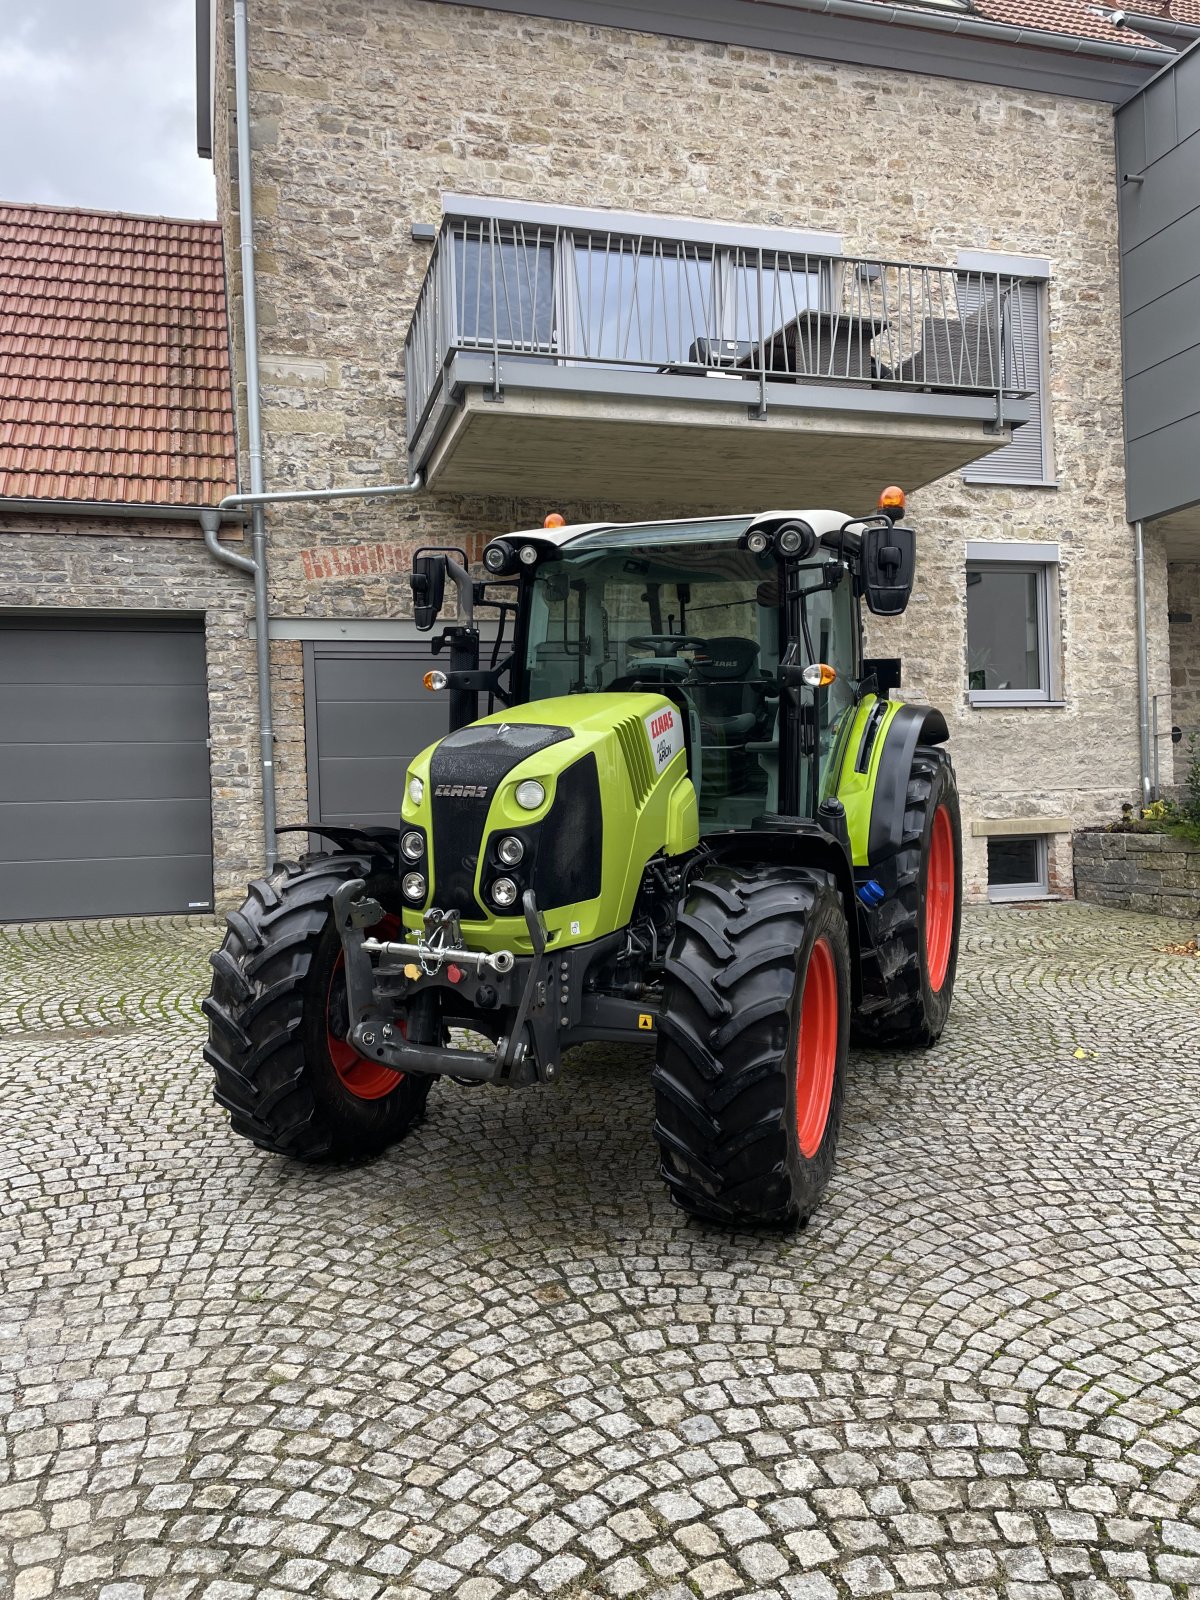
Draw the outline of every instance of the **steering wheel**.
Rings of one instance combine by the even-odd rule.
[[[643,648],[652,650],[655,657],[664,659],[675,656],[681,648],[705,648],[706,642],[703,638],[689,635],[659,634],[648,634],[629,637],[625,642],[627,648]]]

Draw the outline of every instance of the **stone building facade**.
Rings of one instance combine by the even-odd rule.
[[[952,264],[964,249],[1046,260],[1052,484],[1040,488],[963,482],[957,473],[912,496],[921,562],[913,604],[902,621],[872,624],[873,648],[903,657],[906,690],[946,709],[962,788],[968,893],[987,894],[989,835],[1022,829],[1045,840],[1050,889],[1070,893],[1069,829],[1113,817],[1138,788],[1132,543],[1124,515],[1112,106],[1101,99],[874,68],[426,0],[355,0],[332,13],[299,0],[257,0],[250,40],[250,80],[267,484],[272,488],[406,479],[404,338],[430,254],[412,226],[438,223],[445,191],[839,233],[847,254]],[[427,496],[405,502],[271,512],[272,610],[279,619],[405,619],[411,603],[401,573],[415,543],[462,543],[543,519],[545,502]],[[1051,644],[1062,665],[1058,704],[1017,708],[971,705],[966,690],[966,541],[1057,544],[1059,559]],[[241,362],[229,5],[215,34],[213,150],[227,244],[236,362]],[[1170,697],[1165,562],[1149,551],[1151,686]],[[305,818],[304,766],[296,759],[280,773],[280,819]],[[570,521],[664,513],[625,498],[619,506],[554,504]],[[296,689],[294,645],[275,646],[280,689]],[[871,461],[863,461],[863,502],[874,500]]]

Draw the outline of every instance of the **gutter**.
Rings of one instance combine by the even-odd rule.
[[[1156,67],[1163,65],[1165,49],[1088,39],[1068,34],[1008,25],[960,13],[950,14],[932,9],[877,4],[874,0],[753,0],[754,3],[781,9],[833,16],[879,24],[892,23],[899,26],[997,41],[1016,47],[1022,46]]]
[[[0,514],[43,514],[57,516],[74,516],[195,522],[203,508],[190,506],[76,500],[62,498],[0,497]],[[245,518],[232,508],[222,512],[221,521],[243,523]]]

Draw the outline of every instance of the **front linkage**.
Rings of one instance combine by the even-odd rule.
[[[618,955],[622,934],[547,954],[547,929],[531,889],[524,893],[522,907],[533,955],[473,951],[463,946],[457,913],[429,910],[422,934],[403,942],[371,937],[363,931],[377,926],[385,913],[378,902],[368,897],[363,879],[344,882],[332,896],[333,915],[344,954],[349,1043],[362,1055],[398,1072],[450,1077],[460,1081],[521,1087],[555,1079],[564,1050],[575,1044],[600,1039],[642,1041],[653,1027],[653,1013],[637,1001],[596,992],[595,970]],[[456,1024],[494,1035],[491,1050],[450,1047],[446,1042],[447,1028]]]

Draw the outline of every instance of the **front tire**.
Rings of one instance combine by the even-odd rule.
[[[811,1216],[825,1192],[832,1172],[845,1088],[850,1002],[850,958],[843,902],[830,875],[801,869],[717,866],[692,881],[666,969],[654,1082],[662,1174],[679,1206],[693,1215],[730,1224],[794,1227]]]
[[[961,919],[962,844],[958,790],[948,755],[935,747],[917,746],[908,782],[902,846],[895,856],[872,871],[887,893],[878,913],[883,929],[877,945],[885,995],[867,1003],[854,1020],[855,1043],[896,1048],[928,1048],[938,1041],[949,1015],[956,973]]]
[[[330,905],[334,890],[349,879],[364,878],[367,895],[386,906],[400,904],[399,883],[369,857],[338,855],[312,857],[306,865],[282,863],[265,879],[250,884],[247,902],[227,919],[228,931],[220,949],[210,959],[214,974],[210,996],[201,1004],[211,1026],[204,1056],[214,1072],[214,1097],[230,1114],[233,1130],[267,1150],[306,1161],[350,1159],[376,1154],[403,1137],[422,1117],[431,1079],[397,1073],[359,1056],[344,1040],[347,1025],[341,943]]]

